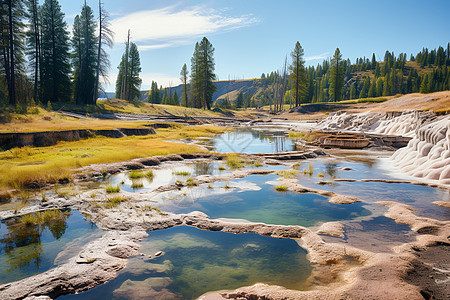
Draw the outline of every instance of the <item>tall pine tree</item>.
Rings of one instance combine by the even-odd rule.
[[[57,0],[45,0],[42,9],[42,42],[41,46],[42,62],[41,70],[42,70],[41,84],[42,90],[42,100],[44,104],[49,101],[54,102],[70,102],[70,80],[69,75],[70,73],[69,34],[67,30],[67,25],[64,19],[64,14],[61,10],[61,6]]]
[[[187,107],[188,107],[188,71],[187,66],[188,65],[184,64],[181,70],[180,75],[182,77],[180,77],[183,87],[182,98],[181,105]]]
[[[306,71],[305,66],[305,62],[303,58],[304,51],[299,42],[297,41],[294,49],[291,53],[292,64],[288,67],[292,73],[290,75],[294,91],[295,104],[296,108],[300,103],[300,97],[306,96],[308,89],[308,80]]]
[[[79,105],[90,104],[95,104],[96,97],[95,84],[97,61],[97,39],[95,35],[96,25],[92,9],[85,2],[80,15],[75,17],[73,31],[72,45],[74,50],[73,56],[74,76],[74,97],[75,103]]]
[[[341,99],[342,90],[344,83],[344,70],[342,58],[342,54],[340,52],[339,48],[336,48],[333,58],[331,60],[331,68],[329,82],[329,95],[332,100],[336,102]]]

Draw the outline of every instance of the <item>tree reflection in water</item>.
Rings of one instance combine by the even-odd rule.
[[[56,241],[60,239],[65,233],[67,226],[66,220],[71,216],[71,211],[50,210],[25,215],[15,219],[10,219],[5,222],[8,232],[0,237],[0,242],[2,246],[0,249],[0,253],[4,251],[8,257],[7,261],[9,265],[8,272],[12,272],[16,269],[26,267],[33,263],[39,269],[41,253],[43,253],[41,239],[44,232],[48,230]]]

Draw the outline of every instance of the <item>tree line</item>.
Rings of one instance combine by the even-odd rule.
[[[290,104],[295,107],[302,103],[313,103],[365,98],[388,96],[418,92],[427,93],[446,90],[450,90],[450,42],[446,48],[440,46],[436,49],[430,50],[425,48],[415,55],[411,54],[408,61],[406,53],[401,53],[397,56],[392,52],[386,50],[383,61],[379,62],[373,53],[371,58],[357,58],[353,65],[349,59],[343,59],[338,47],[332,58],[325,60],[316,66],[304,67],[303,50],[298,42],[291,54],[292,60],[290,79],[283,82],[283,71],[276,71],[261,75],[261,84],[266,92],[255,95],[254,105],[275,105],[274,110],[277,110],[277,103]],[[281,82],[289,86],[284,97],[276,97],[276,88]]]
[[[92,8],[84,1],[81,12],[74,19],[71,39],[61,6],[57,0],[47,0],[41,5],[38,0],[2,0],[0,10],[0,106],[8,105],[17,110],[26,110],[27,106],[39,103],[50,106],[54,103],[60,102],[81,105],[95,104],[101,90],[100,77],[107,80],[110,66],[109,56],[104,48],[113,46],[114,33],[110,30],[109,16],[101,1],[98,2],[99,16],[95,17]]]

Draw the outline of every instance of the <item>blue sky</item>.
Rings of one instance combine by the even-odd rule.
[[[114,48],[109,51],[111,55],[111,84],[106,86],[107,91],[113,91],[117,68],[124,49],[127,29],[131,29],[132,39],[140,49],[143,82],[142,89],[149,89],[152,79],[164,86],[180,84],[179,74],[184,62],[189,66],[195,43],[205,35],[215,47],[216,73],[220,80],[231,79],[254,78],[282,67],[284,59],[293,49],[297,40],[304,47],[306,63],[315,65],[333,54],[335,49],[339,47],[344,58],[350,58],[352,62],[359,57],[371,57],[373,52],[380,61],[387,49],[397,54],[403,52],[415,54],[424,47],[436,48],[440,45],[445,46],[450,40],[450,27],[449,22],[450,0],[431,0],[427,1],[411,0],[385,0],[377,1],[353,0],[347,1],[325,0],[306,1],[300,0],[210,0],[188,1],[156,0],[151,1],[135,0],[103,0],[105,8],[110,12],[112,26],[116,34]],[[71,28],[74,16],[80,12],[84,1],[78,0],[59,0],[67,22]],[[86,0],[97,14],[97,0]]]

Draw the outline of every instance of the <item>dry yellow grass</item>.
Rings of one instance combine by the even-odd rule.
[[[197,126],[185,127],[178,125],[177,129],[159,129],[157,135],[141,136],[133,136],[116,139],[103,137],[97,137],[71,142],[60,142],[54,146],[44,147],[30,147],[16,148],[6,151],[0,152],[0,187],[15,188],[21,188],[28,183],[36,181],[53,183],[62,178],[70,178],[73,169],[96,163],[109,163],[128,160],[136,158],[177,153],[183,153],[202,152],[201,147],[166,141],[168,139],[193,138],[203,136],[210,136],[224,131],[226,129],[212,126]]]

